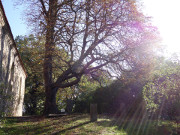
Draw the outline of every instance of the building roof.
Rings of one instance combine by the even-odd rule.
[[[0,1],[0,7],[2,10],[3,18],[5,22],[5,24],[6,24],[10,34],[10,38],[12,39],[13,45],[19,58],[20,63],[26,75],[27,78],[26,68],[25,70],[25,68],[20,55],[17,48],[16,44],[14,40],[10,26],[6,16],[4,8],[2,3],[1,0]]]

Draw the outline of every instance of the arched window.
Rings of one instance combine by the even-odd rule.
[[[14,79],[14,69],[15,65],[14,67],[14,61],[11,67],[11,80],[13,83]]]
[[[20,78],[19,87],[19,95],[18,100],[18,104],[20,104],[21,98],[21,91],[22,81],[22,77]]]

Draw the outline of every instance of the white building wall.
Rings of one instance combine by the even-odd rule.
[[[4,19],[6,19],[3,13],[4,12],[0,5],[0,115],[3,114],[6,116],[22,116],[22,112],[23,104],[25,89],[25,82],[26,74],[23,67],[20,57],[14,44],[14,39],[12,38],[12,34],[7,21]]]

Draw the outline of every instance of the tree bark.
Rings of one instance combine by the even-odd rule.
[[[53,88],[52,85],[53,81],[52,80],[52,70],[53,54],[55,47],[54,35],[55,31],[54,29],[55,29],[57,14],[57,1],[59,0],[49,0],[49,9],[47,13],[45,18],[46,20],[47,25],[46,28],[46,35],[45,52],[45,56],[43,68],[44,75],[45,87],[45,94],[46,98],[45,103],[45,107],[44,114],[46,115],[52,113],[56,113],[57,111],[56,100],[56,96],[57,88]]]
[[[58,88],[56,88],[48,90],[49,94],[48,92],[49,95],[46,95],[45,105],[45,109],[44,114],[46,115],[51,114],[55,114],[59,113],[59,111],[56,104],[56,95]]]

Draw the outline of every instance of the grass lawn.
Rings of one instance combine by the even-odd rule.
[[[89,119],[89,115],[85,114],[73,114],[75,115],[70,115],[58,117],[53,117],[49,118],[39,117],[12,118],[9,118],[2,122],[5,124],[1,124],[0,131],[0,135],[101,135],[99,134],[106,135],[180,135],[180,123],[178,126],[176,123],[169,121],[155,121],[145,120],[139,119],[141,120],[135,120],[131,119],[131,120],[117,118],[110,118],[103,116],[99,116],[98,121],[96,122],[90,122]]]

